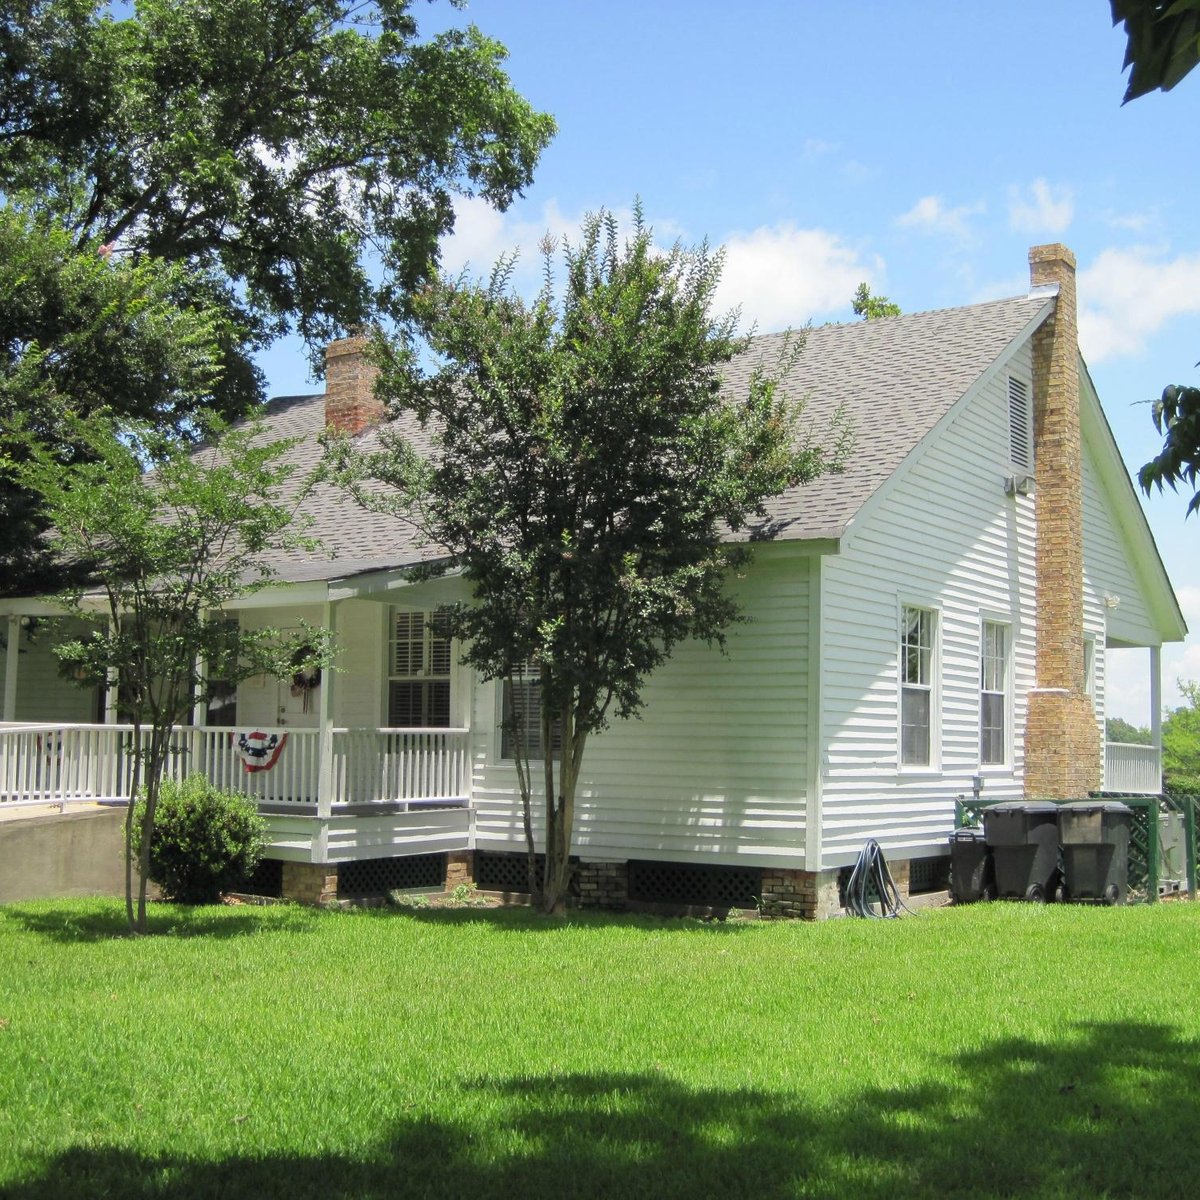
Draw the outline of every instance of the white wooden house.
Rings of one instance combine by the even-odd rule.
[[[645,714],[589,741],[573,842],[585,901],[761,899],[769,910],[822,916],[836,906],[837,875],[874,836],[901,878],[936,880],[958,797],[1080,796],[1093,789],[1158,792],[1159,646],[1186,636],[1182,615],[1075,341],[1074,258],[1061,246],[1034,248],[1030,294],[990,303],[813,330],[787,382],[818,426],[839,406],[855,425],[856,445],[848,469],[780,496],[760,530],[752,566],[731,583],[751,620],[731,632],[727,654],[687,644],[648,683]],[[302,897],[477,878],[482,886],[519,887],[524,843],[515,773],[505,754],[498,684],[474,679],[430,620],[442,604],[470,598],[457,577],[413,584],[410,567],[440,552],[420,545],[408,525],[369,513],[326,487],[306,502],[328,553],[281,559],[279,584],[225,614],[245,624],[323,624],[335,630],[339,667],[309,691],[262,679],[243,684],[221,713],[201,713],[178,735],[175,771],[198,770],[258,797],[268,819],[283,892]],[[110,700],[60,679],[50,646],[63,628],[51,602],[31,598],[0,601],[8,620],[0,752],[0,802],[121,796],[129,735]],[[328,350],[327,394],[275,400],[269,412],[275,434],[302,437],[300,471],[317,462],[317,437],[328,422],[370,440],[381,417],[357,343],[347,339]],[[1145,646],[1155,713],[1155,746],[1104,746],[1107,650]],[[256,730],[289,735],[271,770],[246,773],[236,734]],[[734,391],[776,340],[765,336],[729,369]]]

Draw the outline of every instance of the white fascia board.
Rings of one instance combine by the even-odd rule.
[[[1181,642],[1187,635],[1187,626],[1146,517],[1084,360],[1079,357],[1081,434],[1084,442],[1093,452],[1101,486],[1113,507],[1135,575],[1145,588],[1152,613],[1164,642]]]
[[[267,587],[251,594],[234,599],[221,606],[223,611],[233,611],[325,603],[329,597],[329,585],[323,581],[310,581],[292,584],[278,584]]]
[[[1045,289],[1037,289],[1030,294],[1037,296],[1047,295],[1044,304],[1002,350],[992,362],[950,407],[933,427],[912,449],[887,479],[871,494],[847,524],[842,540],[854,537],[855,528],[869,519],[875,509],[886,503],[891,493],[920,459],[926,450],[991,381],[1000,373],[1053,310],[1059,286],[1052,285]]]
[[[329,584],[329,599],[334,602],[349,599],[371,599],[386,603],[423,608],[469,600],[469,589],[460,569],[454,569],[434,578],[413,579],[413,568],[400,568],[393,570],[370,573],[334,581]]]
[[[13,597],[0,600],[0,615],[61,616],[70,615],[64,604],[52,597]],[[82,597],[82,604],[88,609],[102,615],[108,612],[106,599],[102,594]]]

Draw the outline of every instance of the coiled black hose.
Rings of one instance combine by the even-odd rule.
[[[853,915],[866,918],[898,918],[901,910],[909,911],[903,901],[898,888],[892,876],[881,848],[875,839],[868,839],[864,845],[853,869],[846,890],[846,906]],[[876,911],[871,899],[872,891],[879,901],[879,911]]]

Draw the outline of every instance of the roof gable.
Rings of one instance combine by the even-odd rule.
[[[785,492],[768,506],[768,518],[756,536],[790,539],[835,539],[841,537],[862,508],[898,470],[1047,306],[1047,297],[1037,295],[884,319],[810,329],[803,352],[783,383],[784,395],[807,399],[804,418],[818,442],[839,408],[854,427],[854,442],[846,469]],[[769,368],[779,354],[784,334],[756,338],[748,351],[731,364],[725,379],[735,395],[745,391],[751,372],[759,365]]]

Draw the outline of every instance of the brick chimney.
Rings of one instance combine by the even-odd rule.
[[[367,362],[364,353],[369,340],[361,336],[352,336],[329,343],[325,352],[325,418],[327,427],[351,437],[381,422],[384,415],[384,404],[376,398],[373,389],[378,370]]]
[[[1032,287],[1058,286],[1054,310],[1035,333],[1032,340],[1036,498],[1036,686],[1029,691],[1025,736],[1025,795],[1056,800],[1081,798],[1101,785],[1100,735],[1091,699],[1086,695],[1083,628],[1082,465],[1074,254],[1060,243],[1033,247],[1029,254]]]

